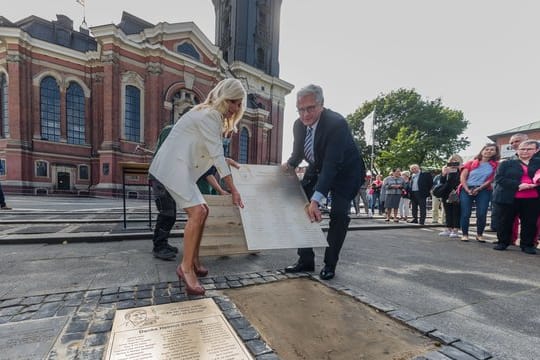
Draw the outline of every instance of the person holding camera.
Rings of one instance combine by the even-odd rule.
[[[463,160],[459,154],[454,154],[448,159],[448,163],[442,169],[439,183],[444,184],[444,190],[440,197],[444,208],[446,228],[443,232],[439,233],[440,236],[447,236],[451,238],[459,238],[458,232],[460,225],[460,203],[449,201],[449,196],[452,191],[456,191],[460,183],[460,173]]]
[[[399,222],[398,215],[398,211],[401,198],[402,190],[405,184],[405,180],[401,176],[401,168],[394,168],[391,175],[385,179],[383,183],[383,187],[385,190],[385,200],[384,200],[386,212],[386,222],[389,222],[391,219],[391,214],[393,211],[393,222]]]
[[[379,212],[379,215],[382,215],[381,198],[380,200],[381,192],[381,188],[383,183],[382,180],[382,176],[380,175],[376,175],[376,177],[371,184],[371,194],[372,196],[370,206],[371,212],[374,216],[375,212],[375,208],[377,208]]]

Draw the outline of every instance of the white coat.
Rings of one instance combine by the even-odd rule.
[[[230,169],[225,160],[222,142],[222,115],[214,109],[208,108],[204,109],[195,109],[188,112],[179,119],[155,155],[148,171],[170,191],[174,192],[188,203],[192,201],[196,196],[203,197],[195,184],[200,177],[214,165],[222,177],[230,175]]]

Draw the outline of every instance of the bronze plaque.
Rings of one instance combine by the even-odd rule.
[[[253,359],[242,342],[212,299],[202,299],[198,300],[120,310],[116,312],[105,359],[114,360],[140,360],[144,359],[181,360],[236,360]]]
[[[285,172],[278,166],[242,164],[240,169],[232,169],[234,182],[240,193],[245,206],[240,212],[248,249],[253,250],[316,247],[327,247],[327,242],[319,223],[311,223],[305,211],[305,206],[308,202],[298,178],[294,172]]]

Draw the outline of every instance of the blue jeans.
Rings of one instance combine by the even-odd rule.
[[[463,235],[468,235],[469,230],[470,216],[471,216],[473,203],[476,205],[476,212],[477,234],[482,235],[486,226],[487,212],[491,198],[492,190],[485,189],[480,191],[476,196],[469,195],[462,189],[460,192],[460,207],[461,213],[460,222]]]

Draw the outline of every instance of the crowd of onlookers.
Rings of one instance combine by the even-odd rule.
[[[540,145],[538,141],[528,139],[526,134],[515,134],[510,138],[510,143],[515,153],[512,157],[501,160],[498,146],[494,144],[486,144],[474,158],[466,162],[457,154],[452,155],[440,171],[424,172],[418,164],[409,165],[409,172],[395,167],[385,179],[380,175],[368,178],[354,202],[357,215],[360,210],[359,201],[363,201],[366,214],[371,217],[376,211],[385,218],[386,222],[406,221],[425,225],[428,199],[431,198],[432,216],[433,223],[442,222],[446,228],[439,235],[469,241],[472,236],[479,242],[485,242],[488,209],[491,208],[490,230],[497,232],[497,241],[494,250],[505,250],[509,245],[518,243],[524,253],[535,254],[540,230]],[[476,215],[476,232],[470,233],[470,219],[474,207]]]

